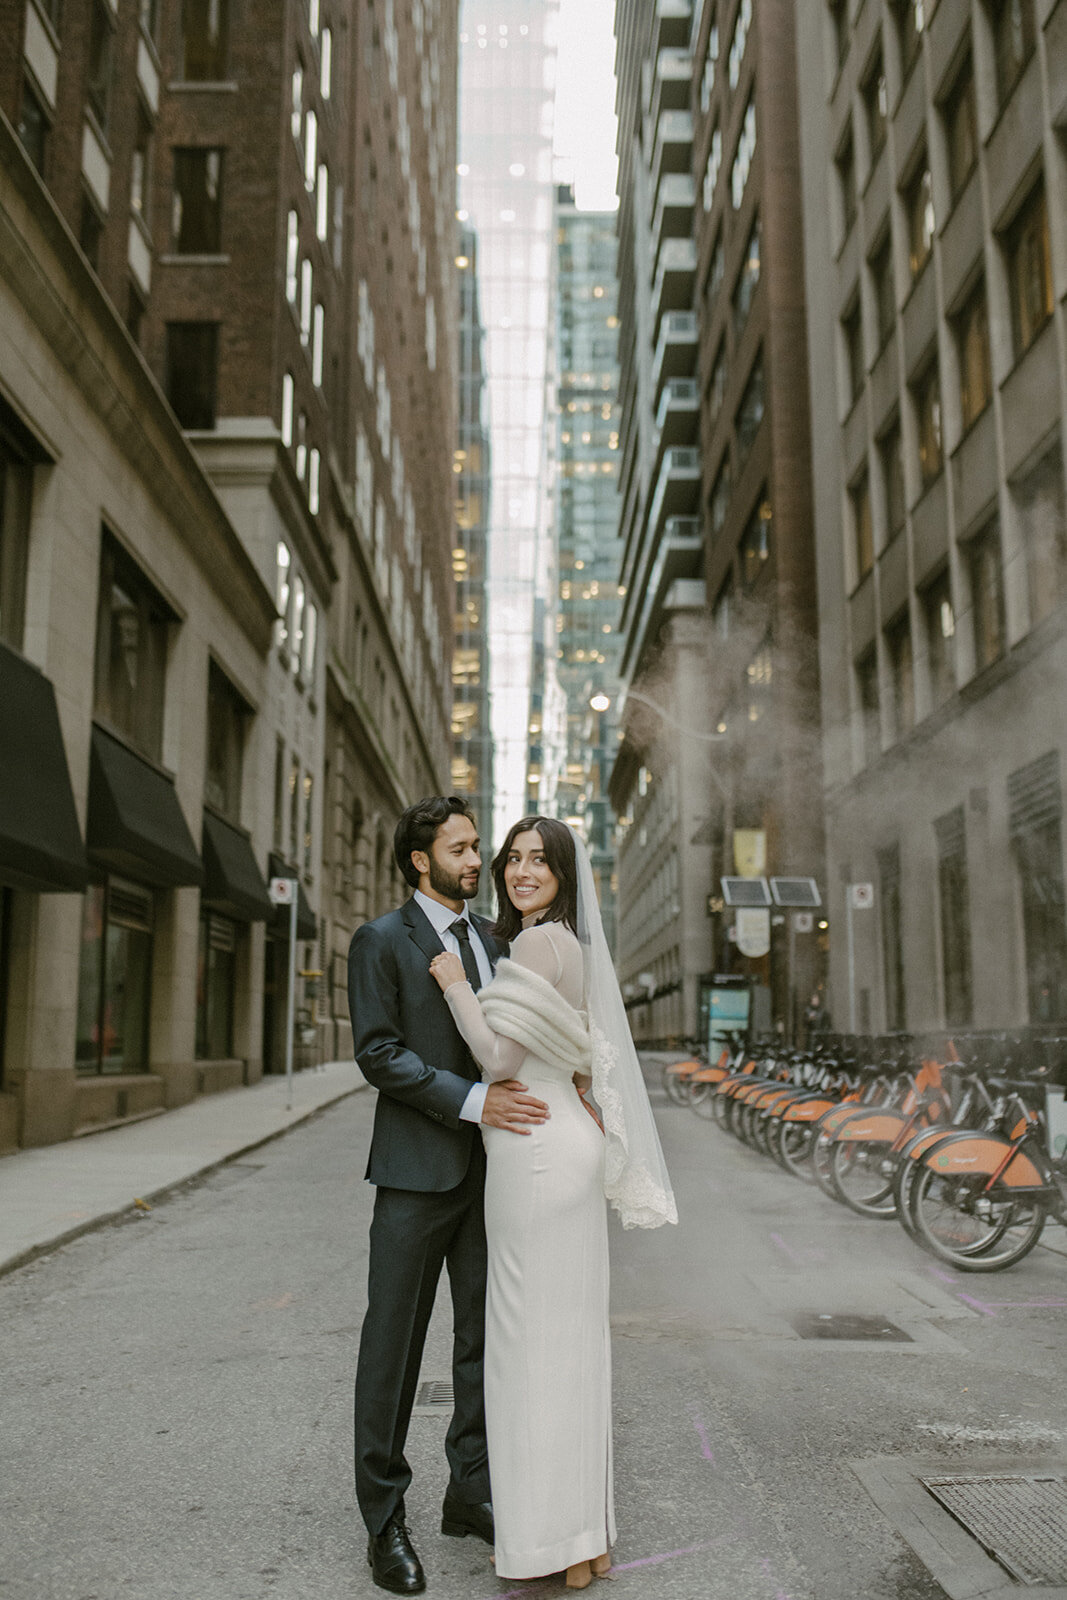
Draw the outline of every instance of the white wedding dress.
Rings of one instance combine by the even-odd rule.
[[[526,927],[512,943],[510,960],[499,963],[495,980],[476,997],[467,983],[455,983],[445,992],[454,1018],[488,1080],[517,1077],[550,1107],[550,1119],[527,1135],[482,1127],[488,1159],[485,1204],[488,1262],[485,1356],[485,1398],[490,1472],[496,1527],[496,1570],[499,1577],[522,1579],[552,1573],[606,1552],[615,1537],[612,1480],[608,1250],[604,1185],[604,1136],[581,1102],[574,1080],[589,1074],[589,1031],[583,1011],[583,956],[578,939],[559,922]]]

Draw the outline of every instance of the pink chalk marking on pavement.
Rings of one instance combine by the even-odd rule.
[[[760,1560],[761,1570],[770,1578],[774,1581],[770,1559],[765,1557]],[[790,1597],[778,1586],[775,1596],[775,1600],[790,1600]]]
[[[714,1465],[715,1457],[711,1447],[706,1427],[701,1417],[694,1411],[692,1415],[693,1425],[699,1439],[701,1447],[701,1454],[703,1459]]]
[[[772,1242],[776,1244],[785,1256],[791,1261],[797,1264],[801,1264],[801,1257],[796,1254],[786,1243],[779,1233],[773,1231],[770,1235]]]
[[[969,1295],[963,1292],[957,1292],[957,1296],[960,1300],[969,1305],[976,1310],[990,1317],[995,1317],[999,1314],[992,1307]]]
[[[1042,1298],[1028,1301],[1016,1302],[990,1302],[989,1304],[998,1308],[1062,1308],[1067,1307],[1067,1299]]]
[[[929,1264],[927,1270],[933,1275],[942,1281],[948,1283],[954,1283],[957,1279],[952,1275],[947,1273],[939,1267]]]

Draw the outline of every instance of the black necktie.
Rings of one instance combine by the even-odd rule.
[[[476,994],[482,985],[476,957],[470,940],[470,926],[466,918],[459,918],[451,925],[450,930],[457,939],[460,947],[460,954],[465,974],[473,990]]]

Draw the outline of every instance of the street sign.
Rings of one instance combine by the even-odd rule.
[[[790,877],[772,876],[769,881],[772,894],[776,905],[783,908],[817,908],[821,906],[821,897],[815,879],[810,877]]]
[[[269,898],[274,905],[291,905],[295,898],[297,886],[295,879],[276,877],[270,880],[268,888]]]
[[[793,927],[797,933],[809,933],[813,931],[814,925],[814,914],[809,911],[799,911],[794,913],[793,920]]]
[[[874,886],[870,883],[854,883],[849,886],[849,904],[853,910],[864,910],[873,908],[874,902]]]
[[[772,902],[770,890],[766,879],[762,877],[725,876],[720,879],[725,905],[733,907],[761,908],[770,906]]]

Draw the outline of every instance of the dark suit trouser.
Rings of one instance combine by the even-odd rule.
[[[463,1500],[475,1503],[490,1499],[483,1396],[483,1366],[486,1248],[483,1211],[485,1160],[478,1138],[465,1179],[452,1191],[427,1193],[378,1187],[370,1233],[368,1305],[362,1328],[355,1386],[355,1473],[357,1500],[370,1533],[378,1534],[401,1504],[412,1477],[404,1451],[426,1334],[443,1265],[447,1265],[453,1306],[453,1369],[454,1411],[445,1442],[453,1482]]]

